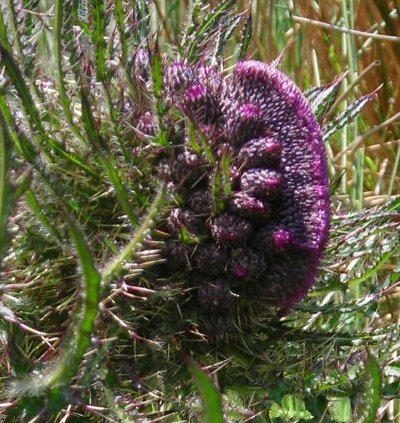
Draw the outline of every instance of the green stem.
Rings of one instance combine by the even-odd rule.
[[[118,274],[121,272],[122,267],[126,261],[132,257],[137,251],[141,247],[141,243],[148,232],[154,224],[154,219],[159,215],[159,210],[163,203],[165,198],[165,187],[163,184],[159,190],[156,197],[153,202],[147,215],[140,227],[137,230],[132,239],[119,255],[106,266],[102,273],[102,283],[104,287]]]
[[[10,164],[12,157],[12,143],[10,135],[7,128],[6,120],[0,110],[0,258],[6,253],[9,243],[9,235],[7,229],[7,224],[12,201],[12,195],[9,178]]]
[[[55,39],[55,52],[56,74],[57,86],[64,114],[71,130],[76,137],[84,144],[86,141],[73,121],[73,118],[70,107],[70,102],[67,93],[64,81],[64,75],[62,69],[62,32],[63,10],[63,0],[56,0],[55,5],[54,27]]]

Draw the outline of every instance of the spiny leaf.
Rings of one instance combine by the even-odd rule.
[[[51,235],[62,245],[62,237],[59,232],[59,231],[51,222],[47,217],[44,212],[37,199],[33,191],[29,189],[26,196],[27,203],[32,211],[35,215],[38,220],[48,232]]]
[[[137,0],[135,3],[136,22],[138,22],[138,26],[135,32],[135,41],[137,46],[141,46],[146,45],[149,37],[149,29],[150,27],[149,22],[150,16],[149,5],[149,1],[145,0]]]
[[[242,20],[244,15],[240,15],[228,17],[224,23],[219,26],[218,34],[215,51],[214,56],[214,62],[221,56],[226,45],[233,32],[237,27]]]
[[[336,99],[342,82],[345,75],[343,75],[335,81],[327,85],[318,88],[317,90],[313,90],[311,94],[308,98],[313,111],[317,119],[321,123],[325,116],[330,110]]]
[[[163,184],[159,189],[157,194],[143,222],[136,231],[128,245],[107,265],[105,267],[102,273],[102,280],[103,286],[107,286],[113,278],[117,276],[121,271],[122,268],[126,261],[134,255],[141,246],[141,243],[148,232],[154,224],[155,220],[159,214],[165,200],[165,187]]]
[[[21,100],[27,115],[30,119],[33,126],[40,134],[44,140],[47,140],[47,135],[42,123],[39,112],[35,106],[35,103],[29,90],[25,82],[22,74],[16,62],[9,51],[5,47],[1,42],[0,44],[0,52],[1,62],[3,65],[7,74],[11,80],[15,87]]]
[[[237,0],[229,0],[222,3],[209,12],[204,18],[198,28],[195,26],[187,30],[192,34],[187,40],[188,43],[186,56],[189,62],[194,62],[199,54],[199,49],[204,40],[211,38],[211,34],[215,34],[218,29],[218,26],[224,17],[227,17],[230,11],[235,4]]]
[[[323,137],[326,142],[330,137],[336,132],[341,129],[352,121],[361,111],[365,106],[367,104],[375,98],[377,94],[373,93],[372,94],[368,94],[361,97],[357,100],[348,106],[346,110],[342,113],[326,126],[323,132]]]
[[[213,176],[212,183],[212,194],[214,209],[216,213],[221,213],[225,211],[226,205],[224,199],[224,190],[225,186],[224,181],[224,173],[222,168],[218,167],[215,172]]]
[[[151,72],[152,78],[153,92],[155,99],[155,108],[160,129],[159,134],[152,140],[156,143],[162,146],[168,146],[168,140],[167,131],[163,124],[163,118],[166,111],[164,102],[163,93],[163,68],[161,54],[159,50],[158,45],[156,44],[153,52],[151,64]]]
[[[129,201],[126,188],[123,183],[116,164],[115,159],[112,159],[104,154],[107,150],[104,138],[98,132],[93,114],[91,110],[90,104],[86,90],[82,86],[81,91],[82,119],[86,133],[90,143],[93,147],[96,154],[103,167],[105,168],[118,196],[120,202],[132,225],[137,224],[137,218],[134,213]]]
[[[229,153],[228,152],[224,152],[221,159],[221,163],[220,166],[222,171],[223,179],[223,189],[224,197],[226,198],[230,196],[232,192],[231,184],[230,179],[230,166],[231,158]]]
[[[1,42],[5,45],[5,48],[9,51],[13,50],[12,49],[12,47],[8,39],[7,34],[7,28],[5,24],[4,17],[3,13],[0,10],[0,38]]]
[[[84,143],[84,140],[77,126],[73,121],[73,118],[70,107],[70,101],[66,89],[64,81],[64,73],[62,69],[62,30],[63,14],[64,2],[61,0],[56,0],[55,7],[54,25],[55,41],[55,47],[54,51],[55,53],[56,75],[58,94],[59,95],[65,117],[73,133]]]
[[[126,24],[125,20],[126,18],[124,12],[123,4],[122,0],[115,0],[114,13],[115,18],[118,30],[120,36],[121,50],[121,59],[124,66],[128,65],[127,64],[128,56],[127,38]]]
[[[4,47],[0,42],[0,54],[1,60],[9,77],[13,83],[21,100],[29,122],[31,123],[33,132],[38,134],[38,137],[34,136],[33,139],[36,140],[36,148],[39,148],[48,158],[52,157],[52,151],[72,164],[76,165],[90,175],[97,177],[97,173],[85,162],[81,156],[71,152],[67,152],[64,146],[59,142],[49,136],[44,127],[38,110],[28,87],[25,82],[21,72],[15,60],[9,52]]]

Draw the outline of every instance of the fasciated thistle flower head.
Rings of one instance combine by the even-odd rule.
[[[172,124],[181,128],[179,137],[174,140],[167,163],[170,170],[165,173],[176,205],[170,212],[161,228],[170,235],[165,254],[168,259],[162,270],[173,276],[179,270],[192,290],[191,304],[197,304],[204,311],[212,311],[215,316],[221,315],[245,302],[262,302],[286,308],[301,300],[314,282],[327,237],[329,225],[329,189],[326,164],[326,156],[319,125],[305,97],[289,78],[275,67],[258,61],[242,61],[236,65],[231,75],[225,75],[214,67],[189,65],[182,62],[173,63],[165,69],[164,88],[166,102],[180,117]],[[151,120],[147,112],[140,121]]]

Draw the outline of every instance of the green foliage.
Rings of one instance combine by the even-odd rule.
[[[285,395],[282,400],[280,405],[276,403],[273,403],[269,412],[269,416],[272,421],[279,418],[290,421],[297,420],[303,420],[307,421],[313,418],[313,415],[306,409],[305,404],[303,400],[297,396],[293,395]]]
[[[56,1],[54,9],[44,2],[23,1],[20,5],[10,0],[0,11],[0,74],[5,76],[0,88],[0,333],[2,356],[0,371],[4,421],[120,421],[124,422],[231,421],[277,422],[308,421],[330,422],[376,421],[377,412],[399,400],[399,301],[400,199],[356,211],[345,210],[341,202],[342,186],[346,181],[346,169],[338,167],[331,154],[332,175],[341,175],[332,182],[334,208],[330,240],[317,285],[305,301],[285,316],[270,308],[255,309],[249,303],[246,321],[238,321],[236,337],[209,340],[200,330],[203,315],[186,307],[190,290],[178,273],[170,278],[162,277],[164,233],[156,228],[166,209],[178,202],[158,180],[154,159],[172,146],[164,121],[170,117],[163,97],[163,74],[168,55],[194,62],[229,65],[253,54],[253,39],[258,37],[264,4],[256,1],[240,13],[234,0],[216,4],[213,9],[208,2],[192,1],[186,11],[180,2],[137,2]],[[364,95],[346,105],[337,104],[344,75],[332,83],[310,89],[307,95],[332,147],[336,142],[337,132],[350,123],[376,94]],[[283,35],[293,25],[285,1],[273,4],[274,39],[269,39],[271,47],[285,43]],[[137,48],[150,49],[151,77],[144,90],[135,80],[131,58]],[[160,129],[158,136],[142,139],[132,126],[138,114],[149,107],[156,112]],[[216,200],[231,192],[228,175],[230,156],[226,154],[213,178]],[[192,146],[214,160],[206,137],[193,124],[189,135]],[[398,161],[394,163],[389,193],[395,193]],[[181,233],[188,243],[197,243],[186,230]],[[299,46],[288,60],[289,64],[299,58]],[[309,87],[311,78],[307,73],[302,80]],[[371,158],[371,169],[379,170]],[[138,149],[149,154],[137,155]],[[215,208],[224,209],[223,201]]]

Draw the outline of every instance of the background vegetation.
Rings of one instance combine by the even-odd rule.
[[[2,396],[0,411],[4,422],[75,421],[264,422],[393,422],[400,421],[399,301],[400,151],[399,131],[400,101],[400,7],[397,1],[347,0],[318,2],[277,0],[210,2],[176,0],[127,2],[0,0],[0,227],[1,281],[0,325],[1,337],[0,384]],[[162,119],[162,66],[165,60],[191,53],[197,60],[213,60],[222,55],[227,69],[241,56],[271,62],[281,55],[281,67],[305,91],[344,76],[339,96],[330,97],[324,127],[342,112],[346,112],[333,126],[348,123],[327,141],[333,212],[331,239],[318,283],[305,301],[283,318],[273,310],[257,318],[249,331],[241,331],[236,340],[223,339],[209,343],[197,332],[193,338],[181,331],[179,307],[184,296],[183,282],[157,279],[157,266],[162,260],[163,237],[154,228],[168,206],[168,198],[155,179],[151,160],[135,153],[143,148],[132,125],[135,118],[132,106],[154,101]],[[138,47],[150,46],[153,55],[152,74],[155,99],[146,99],[132,72],[132,56]],[[202,316],[191,315],[184,318],[195,322]]]

